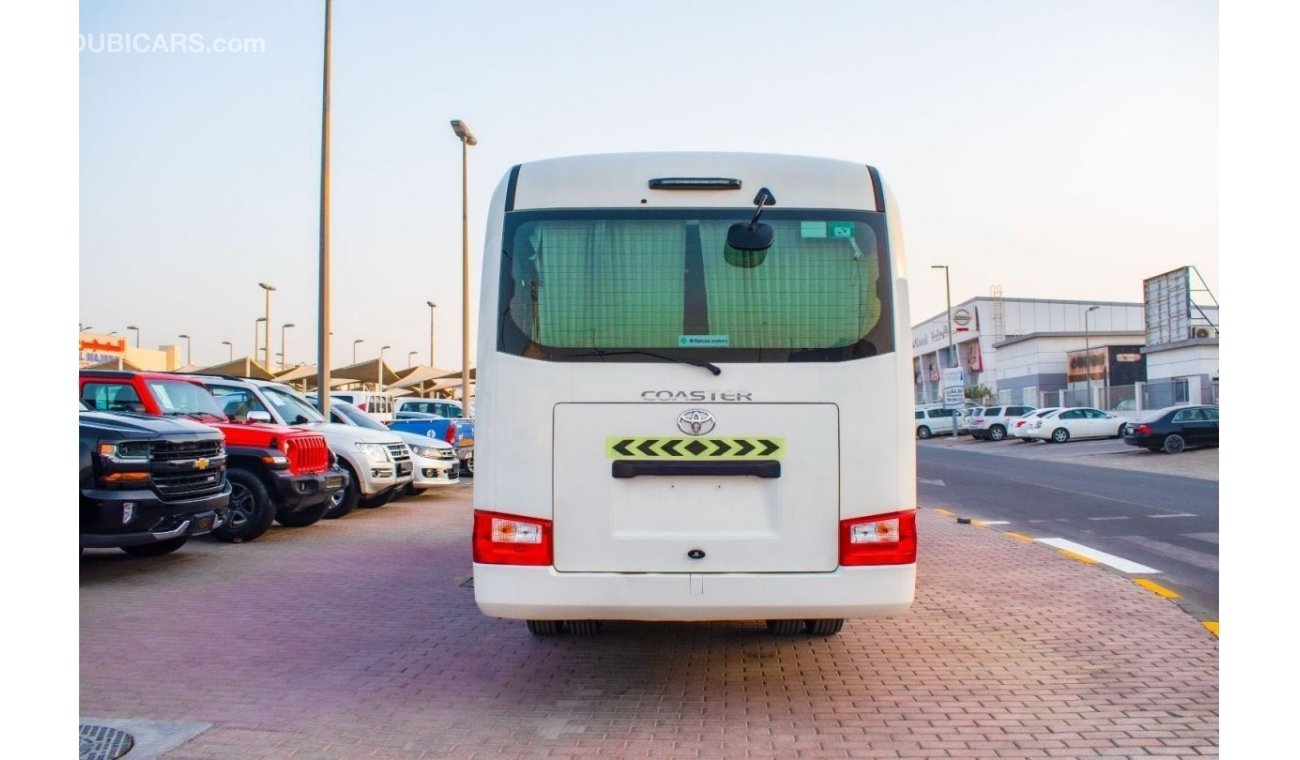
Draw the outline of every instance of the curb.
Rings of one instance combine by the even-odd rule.
[[[1168,588],[1140,574],[1124,573],[1100,563],[1095,559],[1068,550],[1042,545],[1060,556],[1088,565],[1100,568],[1115,575],[1131,580],[1133,584],[1159,597],[1169,601],[1197,620],[1217,639],[1219,635],[1219,619],[1201,606],[1184,599],[1178,592]],[[1018,542],[1034,545],[1039,545],[1035,537],[989,524],[977,518],[961,517],[951,510],[941,507],[930,507],[933,511],[942,516],[952,518],[959,524],[972,526],[1000,534]]]

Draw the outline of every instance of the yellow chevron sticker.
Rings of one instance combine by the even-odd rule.
[[[621,437],[607,437],[606,442],[607,456],[611,459],[689,459],[712,460],[749,459],[782,459],[786,450],[784,438],[776,437],[715,438],[709,437],[687,438]]]

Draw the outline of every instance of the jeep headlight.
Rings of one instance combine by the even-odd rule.
[[[377,463],[384,463],[390,461],[389,455],[387,449],[383,444],[369,443],[357,443],[357,447],[364,456],[372,462]]]

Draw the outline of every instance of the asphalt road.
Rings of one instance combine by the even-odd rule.
[[[1018,456],[999,456],[950,448],[918,446],[918,496],[921,506],[944,507],[963,517],[975,518],[1040,540],[1062,538],[1160,571],[1139,574],[1183,595],[1179,603],[1218,619],[1218,482],[1213,480],[1089,466]]]

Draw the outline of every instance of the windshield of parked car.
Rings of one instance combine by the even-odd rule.
[[[321,423],[325,421],[323,416],[305,400],[288,391],[274,388],[263,388],[263,394],[269,403],[287,424],[294,425]]]
[[[194,383],[181,380],[146,379],[146,384],[164,415],[190,415],[225,420],[226,416],[221,407],[206,389]]]
[[[369,429],[388,432],[389,428],[377,421],[367,413],[362,411],[357,407],[347,402],[334,399],[330,405],[332,412],[337,411],[339,415],[347,420],[346,424],[350,424]]]

